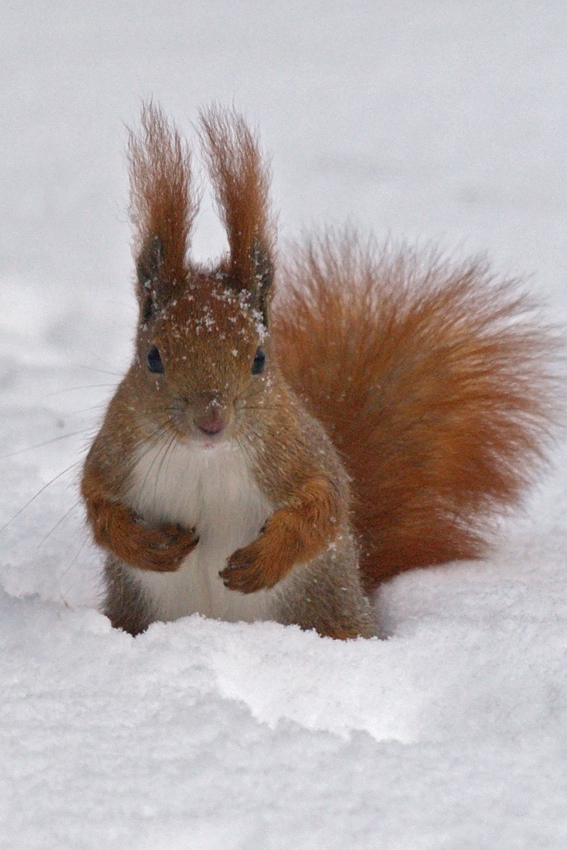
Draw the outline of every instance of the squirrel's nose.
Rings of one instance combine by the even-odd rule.
[[[216,411],[214,411],[208,416],[199,417],[195,419],[195,423],[202,432],[208,435],[214,435],[219,433],[227,426],[226,418]]]
[[[206,435],[213,436],[221,433],[228,424],[229,414],[227,407],[221,401],[216,394],[202,394],[196,401],[194,405],[193,421],[196,427]]]

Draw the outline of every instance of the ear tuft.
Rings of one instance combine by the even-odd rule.
[[[139,134],[130,133],[128,152],[129,157],[131,193],[130,214],[135,230],[134,247],[137,271],[137,290],[143,315],[151,314],[156,308],[165,304],[175,291],[175,287],[184,281],[187,273],[187,254],[191,229],[198,209],[199,199],[192,185],[191,155],[175,127],[169,123],[160,109],[151,102],[143,106]],[[151,305],[147,305],[148,293],[154,299]]]
[[[274,225],[269,206],[270,171],[266,158],[262,155],[257,137],[238,113],[214,106],[201,112],[202,142],[220,216],[226,228],[230,251],[229,262],[229,277],[238,289],[249,291],[267,323],[268,304],[273,278]]]

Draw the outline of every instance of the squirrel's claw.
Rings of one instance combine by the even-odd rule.
[[[141,568],[161,572],[172,572],[177,570],[181,565],[183,561],[193,550],[199,541],[194,529],[184,529],[176,525],[168,524],[157,528],[146,530],[145,551],[144,564],[138,564]]]
[[[253,544],[235,551],[229,558],[226,567],[218,573],[228,589],[245,593],[252,593],[264,588],[269,588],[275,585],[280,577],[275,572],[266,569],[257,546]]]

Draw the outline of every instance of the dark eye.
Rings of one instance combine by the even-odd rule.
[[[164,373],[164,367],[160,355],[159,351],[157,347],[153,346],[149,351],[147,357],[147,364],[150,371],[154,373]]]
[[[265,354],[261,348],[258,348],[253,362],[251,371],[254,375],[262,373],[264,369],[265,363]]]

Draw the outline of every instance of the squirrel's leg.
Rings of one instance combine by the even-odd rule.
[[[319,477],[310,480],[301,486],[285,506],[277,510],[268,518],[261,535],[249,545],[234,552],[229,558],[226,567],[219,573],[226,587],[248,594],[264,588],[270,588],[283,579],[296,564],[307,564],[335,539],[341,526],[340,505],[337,492],[332,482],[325,478]]]
[[[321,636],[345,640],[360,637],[369,638],[377,635],[378,629],[375,610],[361,586],[357,549],[349,529],[343,527],[333,546],[329,547],[317,558],[304,568],[293,572],[278,595],[273,618],[284,624],[295,624],[306,630],[316,630]]]
[[[113,627],[124,630],[134,636],[145,631],[156,618],[150,603],[140,583],[136,581],[132,573],[125,564],[113,555],[108,555],[104,569],[106,590],[102,611],[109,619]]]
[[[142,519],[123,504],[95,495],[85,499],[87,510],[87,517],[92,529],[95,542],[125,563],[138,569],[162,572],[169,572],[177,570],[183,561],[199,542],[193,530],[187,530],[173,524],[164,524],[154,527],[146,525]]]

